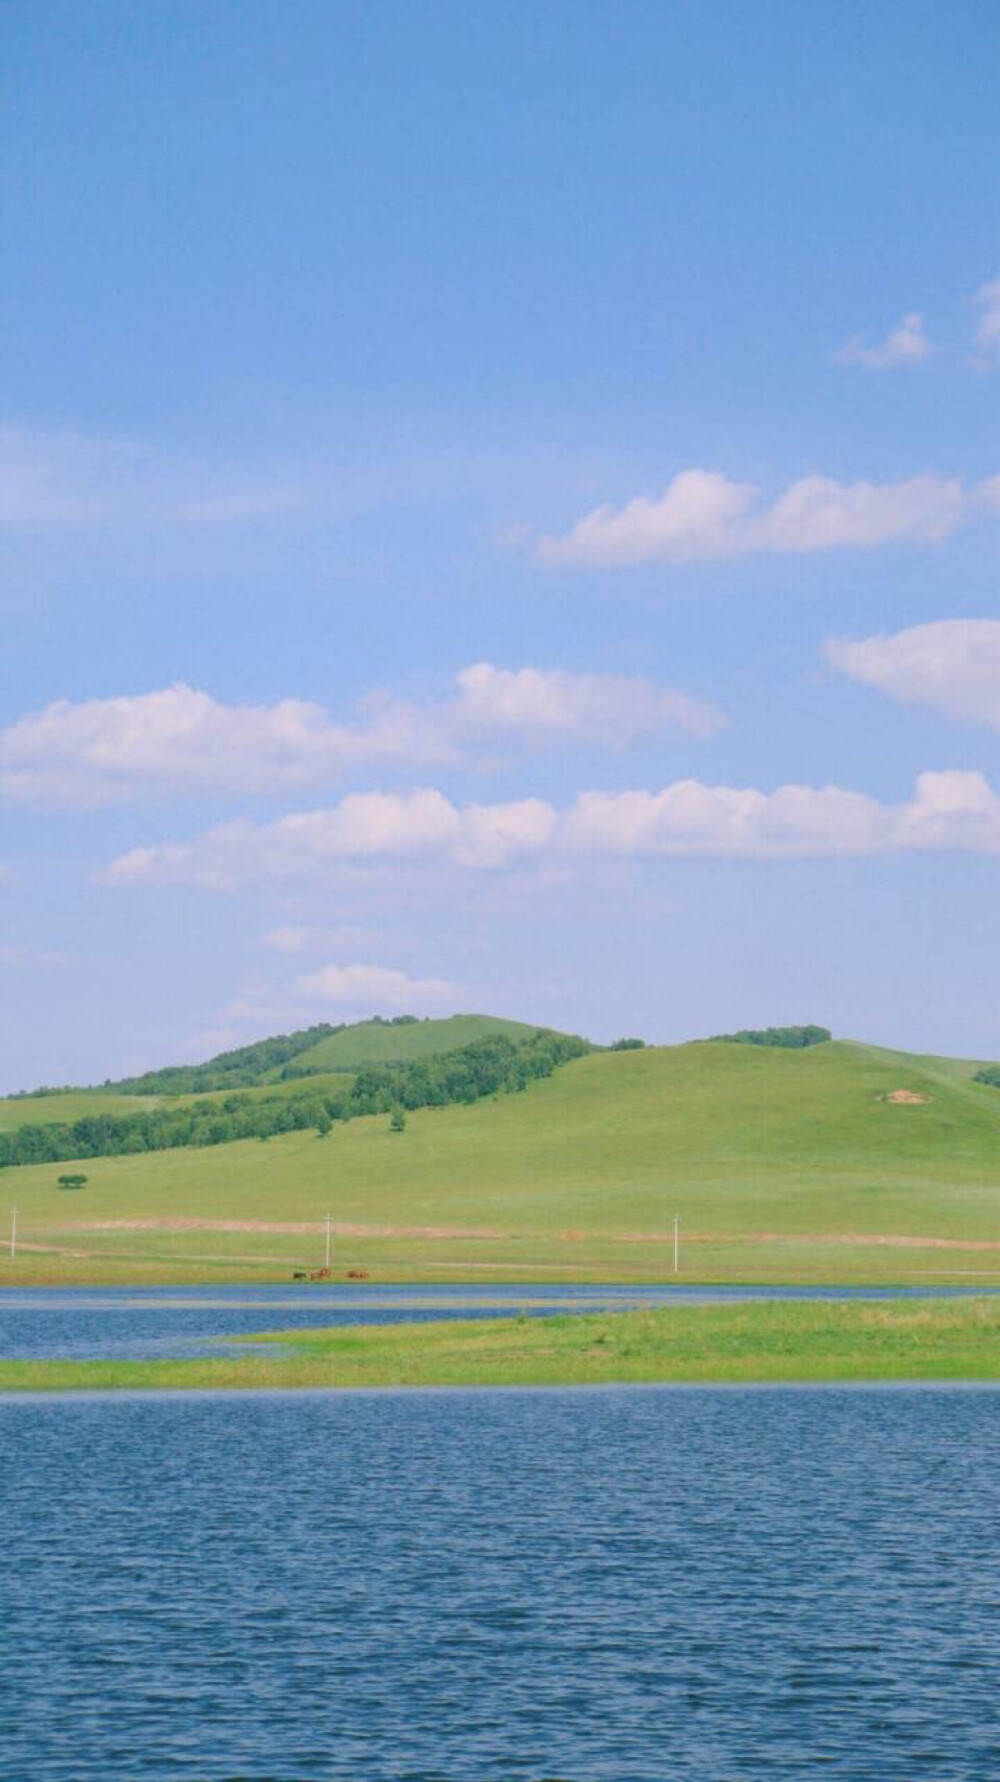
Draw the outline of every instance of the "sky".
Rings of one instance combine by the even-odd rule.
[[[1000,1058],[1000,207],[997,200],[1000,34],[990,0],[875,7],[852,0],[543,0],[543,4],[376,0],[2,0],[0,403],[0,1090],[112,1077],[320,1021],[479,1009],[588,1033],[669,1043],[741,1027],[810,1020],[879,1045]]]

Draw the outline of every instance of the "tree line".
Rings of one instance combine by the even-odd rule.
[[[756,1030],[741,1030],[731,1033],[710,1036],[711,1042],[721,1042],[792,1049],[803,1049],[832,1040],[832,1033],[828,1028],[812,1024],[796,1026],[772,1027]]]
[[[106,1079],[99,1087],[122,1094],[147,1095],[185,1095],[256,1086],[272,1073],[277,1072],[277,1081],[295,1080],[322,1073],[327,1068],[321,1065],[297,1066],[293,1061],[320,1041],[344,1031],[351,1025],[403,1026],[416,1024],[419,1019],[411,1014],[388,1018],[375,1016],[362,1023],[318,1023],[304,1029],[275,1036],[224,1052],[201,1064],[168,1066],[119,1080]],[[65,1093],[72,1086],[47,1086],[21,1093],[23,1097],[50,1096]]]
[[[540,1030],[517,1044],[503,1035],[488,1036],[448,1053],[408,1063],[367,1065],[342,1084],[299,1094],[242,1093],[127,1114],[91,1113],[71,1123],[27,1124],[0,1136],[0,1167],[149,1152],[187,1146],[211,1146],[313,1128],[324,1137],[336,1122],[372,1114],[473,1102],[495,1093],[523,1091],[531,1081],[551,1075],[556,1067],[593,1049],[583,1039]]]

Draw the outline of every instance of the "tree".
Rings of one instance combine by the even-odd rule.
[[[406,1126],[406,1115],[402,1108],[397,1107],[393,1109],[390,1119],[390,1131],[396,1133],[400,1133],[404,1131]]]
[[[88,1180],[87,1175],[72,1173],[60,1175],[57,1179],[59,1187],[65,1189],[79,1189],[86,1185]]]

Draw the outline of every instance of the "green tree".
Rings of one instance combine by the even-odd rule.
[[[391,1113],[389,1126],[391,1132],[400,1133],[404,1131],[406,1126],[406,1115],[404,1111],[401,1107],[395,1107]]]

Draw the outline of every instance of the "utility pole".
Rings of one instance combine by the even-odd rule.
[[[13,1207],[11,1219],[10,1256],[13,1261],[16,1255],[17,1214],[17,1209]]]
[[[326,1218],[326,1233],[325,1266],[328,1271],[331,1264],[331,1214],[327,1211]]]
[[[676,1276],[679,1272],[680,1250],[680,1216],[675,1214],[674,1220],[673,1257],[673,1271]]]

